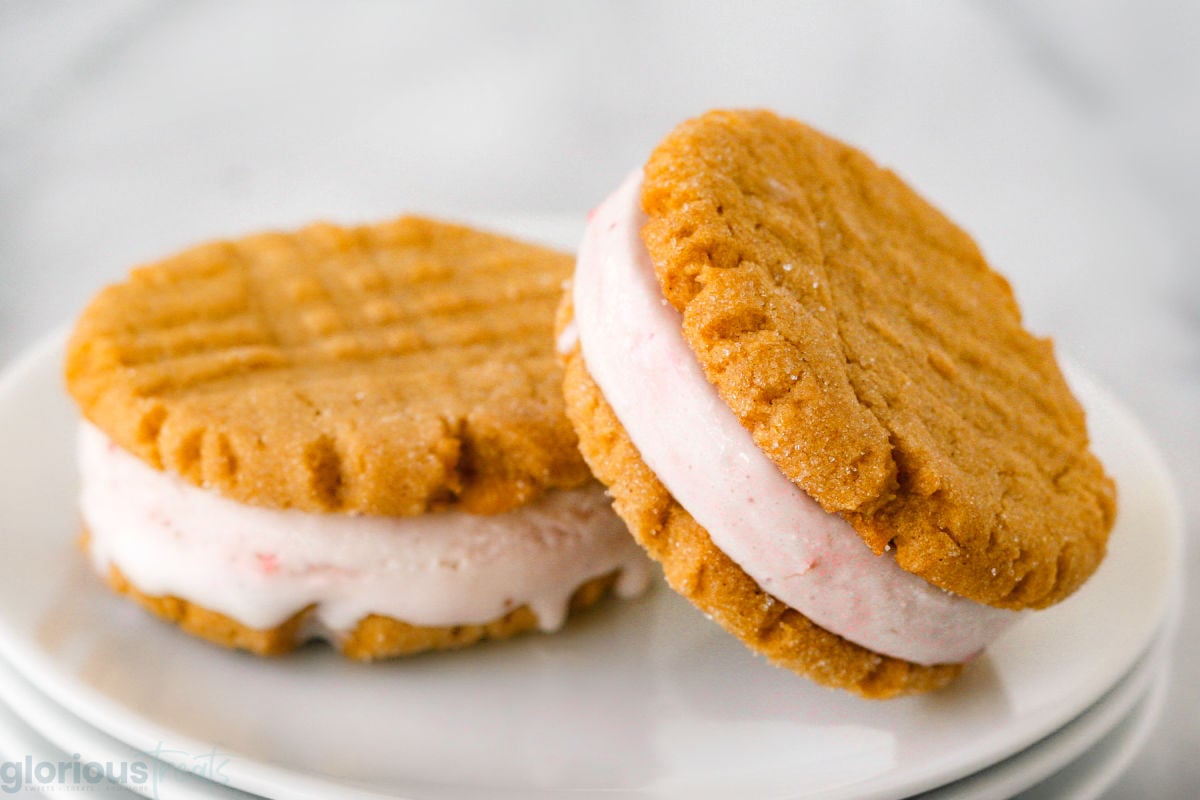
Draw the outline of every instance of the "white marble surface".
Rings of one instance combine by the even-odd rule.
[[[0,6],[0,363],[11,359],[49,329],[69,319],[96,288],[133,265],[201,239],[322,218],[357,221],[414,209],[444,215],[585,212],[677,121],[711,107],[763,105],[799,116],[860,145],[904,174],[975,234],[996,265],[1012,277],[1033,328],[1049,333],[1138,412],[1163,447],[1185,497],[1190,537],[1200,524],[1200,265],[1200,58],[1200,5],[1168,2],[698,3],[586,3],[46,2],[9,0]],[[1167,713],[1146,750],[1109,796],[1185,798],[1200,790],[1200,591],[1189,588]],[[1189,552],[1189,575],[1200,567],[1194,545]]]

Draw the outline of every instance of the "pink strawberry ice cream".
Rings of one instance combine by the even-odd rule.
[[[450,511],[403,518],[321,514],[260,508],[237,503],[150,467],[113,444],[102,432],[85,422],[80,431],[81,507],[95,567],[104,575],[113,564],[146,595],[173,595],[222,613],[252,628],[272,628],[310,605],[315,607],[310,634],[334,639],[372,612],[426,627],[489,622],[522,605],[529,605],[543,630],[554,630],[563,623],[573,591],[589,579],[619,570],[617,592],[627,597],[641,592],[649,580],[648,561],[611,510],[601,485],[553,492],[505,515],[482,516]]]
[[[761,588],[822,627],[870,650],[921,664],[962,662],[974,656],[1016,619],[1018,613],[982,605],[947,592],[900,568],[891,554],[875,555],[843,518],[827,512],[788,479],[759,448],[710,383],[683,337],[680,314],[664,299],[639,232],[646,221],[640,207],[641,172],[633,174],[591,217],[580,251],[573,286],[575,322],[560,338],[559,349],[571,348],[577,336],[587,368],[647,464],[676,499],[708,533],[714,544],[738,564]]]

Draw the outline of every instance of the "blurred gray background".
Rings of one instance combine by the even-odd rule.
[[[1200,5],[1186,2],[746,2],[477,2],[48,2],[9,0],[0,5],[0,365],[76,314],[91,293],[135,264],[208,238],[323,219],[368,221],[408,210],[473,219],[585,213],[678,121],[714,106],[771,106],[861,146],[901,173],[975,235],[996,266],[1012,277],[1033,328],[1049,334],[1135,410],[1157,438],[1185,495],[1190,535],[1200,525],[1200,175]],[[1110,797],[1195,797],[1200,774],[1200,590],[1190,588],[1167,712],[1154,737]],[[1197,575],[1197,549],[1190,548],[1189,570]]]

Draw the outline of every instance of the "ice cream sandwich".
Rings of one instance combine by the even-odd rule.
[[[553,310],[573,260],[566,254],[459,226],[409,216],[379,225],[347,228],[326,224],[205,245],[141,268],[99,294],[81,314],[67,347],[66,383],[83,415],[80,436],[81,512],[86,550],[97,571],[118,591],[198,637],[261,654],[283,653],[312,638],[325,638],[355,659],[376,659],[560,627],[569,612],[592,604],[608,593],[636,594],[646,582],[646,562],[580,457],[574,432],[562,412],[561,373],[553,351]]]
[[[613,494],[617,511],[678,592],[756,652],[822,684],[877,698],[926,691],[945,685],[1027,610],[1064,600],[1092,574],[1102,560],[1115,513],[1115,487],[1090,449],[1084,415],[1059,369],[1051,342],[1025,331],[1010,285],[988,265],[971,238],[904,183],[861,152],[798,122],[764,111],[714,111],[680,125],[655,149],[649,160],[592,213],[559,318],[558,347],[566,364],[566,408],[591,469]]]

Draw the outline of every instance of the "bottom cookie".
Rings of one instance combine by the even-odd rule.
[[[249,627],[229,617],[178,597],[149,595],[135,587],[117,567],[111,565],[106,579],[111,588],[162,619],[175,624],[189,634],[228,648],[243,650],[262,656],[284,655],[312,639],[325,639],[349,658],[362,661],[380,660],[428,651],[461,648],[486,639],[501,640],[538,628],[538,617],[528,606],[522,606],[486,623],[445,626],[421,626],[374,614],[362,618],[352,630],[331,634],[317,629],[312,623],[314,607],[303,609],[275,627],[263,629]],[[573,593],[568,607],[571,615],[597,604],[614,588],[619,573],[613,572],[586,581]],[[81,548],[87,550],[89,537],[85,528],[81,537]]]

